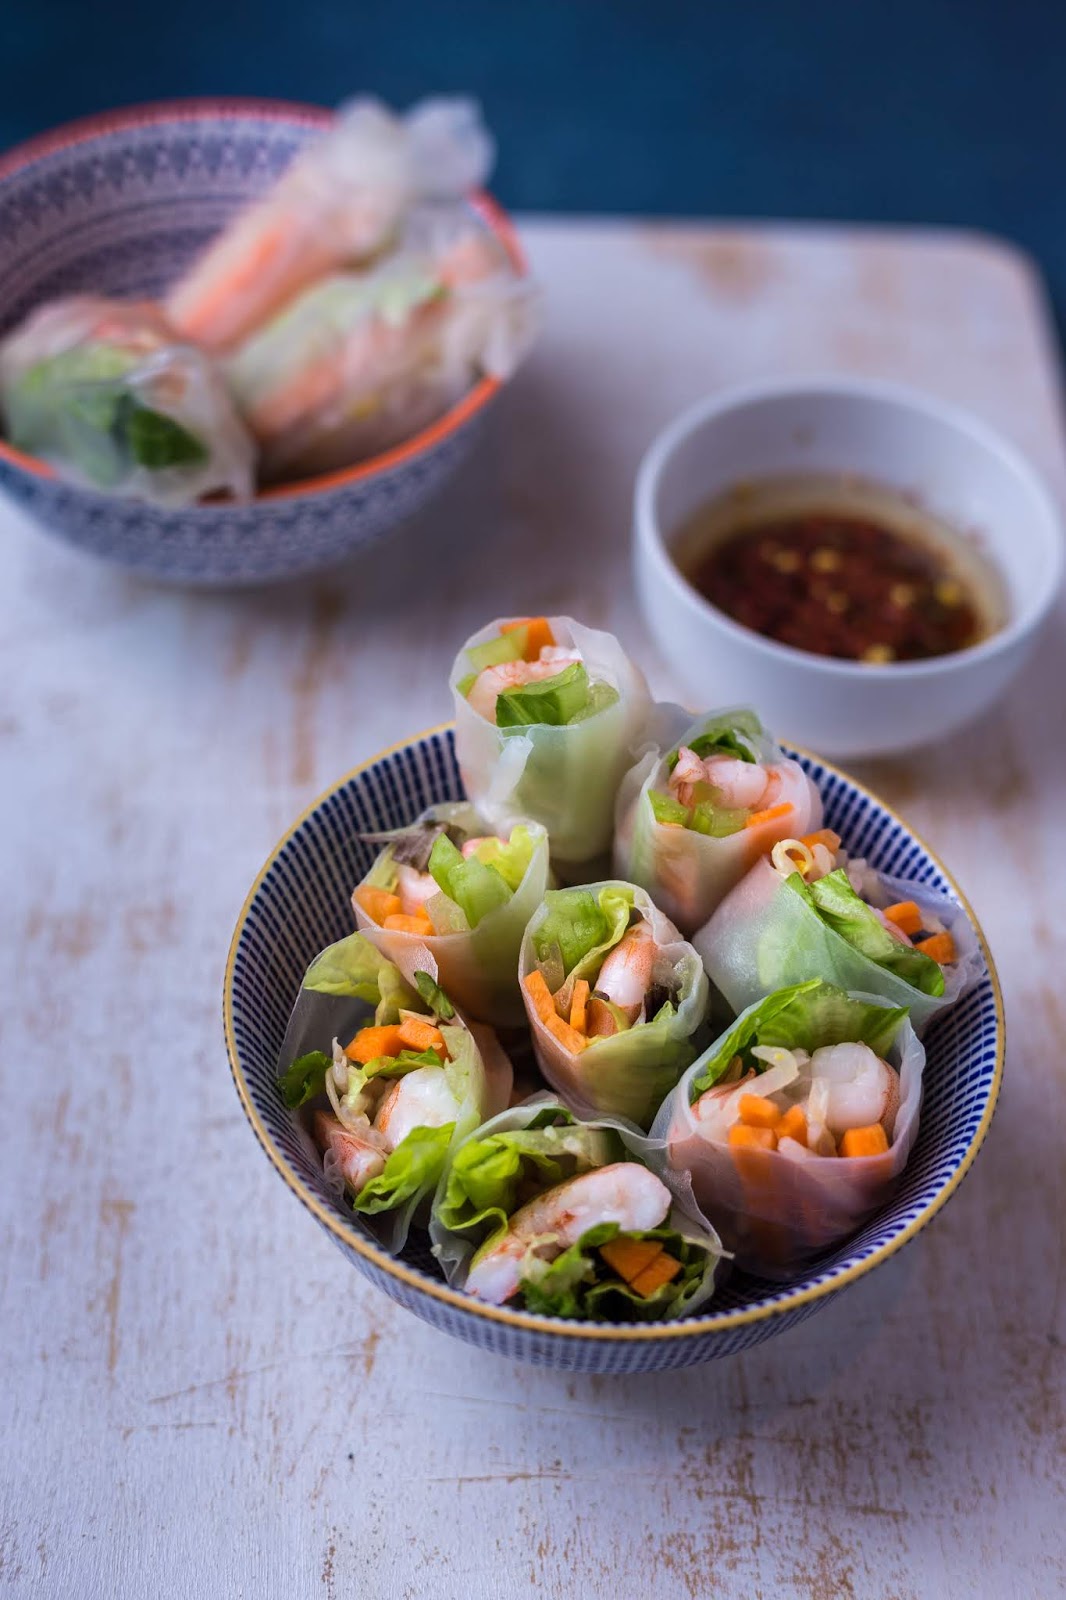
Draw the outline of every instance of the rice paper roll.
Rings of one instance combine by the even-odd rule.
[[[303,146],[270,191],[240,210],[170,291],[167,316],[186,338],[215,353],[232,349],[302,290],[337,268],[366,265],[395,243],[411,206],[424,201],[455,203],[485,183],[495,152],[476,103],[461,99],[427,99],[400,117],[375,100],[363,98],[342,106],[332,127]]]
[[[326,1179],[387,1251],[399,1253],[414,1222],[427,1222],[429,1204],[451,1149],[509,1102],[512,1083],[511,1065],[491,1030],[465,1020],[438,985],[435,964],[427,950],[410,951],[401,971],[358,932],[322,951],[309,968],[289,1024],[279,1061],[279,1092],[321,1154]]]
[[[722,1249],[707,1222],[680,1207],[653,1167],[658,1155],[631,1124],[607,1117],[583,1122],[552,1096],[539,1096],[494,1118],[452,1151],[433,1203],[429,1230],[433,1249],[449,1282],[486,1303],[515,1305],[531,1312],[577,1319],[621,1322],[666,1320],[692,1312],[711,1298]]]
[[[429,950],[436,963],[440,984],[456,1004],[479,1021],[502,1027],[521,1024],[524,1012],[518,978],[519,951],[526,926],[550,885],[547,832],[536,822],[516,822],[501,838],[490,833],[469,804],[446,804],[429,808],[411,828],[396,832],[352,896],[358,927],[385,957],[402,964],[406,954],[420,947]]]
[[[816,838],[782,841],[740,881],[693,940],[711,979],[736,1013],[776,990],[816,976],[843,988],[881,996],[889,1002],[907,1007],[912,1025],[920,1034],[936,1014],[954,1003],[981,971],[981,956],[976,937],[962,906],[924,885],[877,872],[863,860],[849,860],[837,834],[823,829]]]
[[[305,289],[236,350],[225,368],[241,412],[260,447],[262,476],[269,481],[331,471],[386,451],[429,425],[461,399],[481,376],[509,379],[533,341],[535,296],[530,280],[517,278],[498,240],[464,219],[458,233],[436,253],[403,249],[366,272],[332,273]]]
[[[918,1131],[925,1053],[903,1009],[877,997],[846,993],[818,978],[771,994],[744,1011],[690,1068],[662,1107],[651,1130],[651,1139],[666,1142],[667,1180],[685,1205],[698,1205],[742,1267],[767,1279],[786,1281],[804,1271],[812,1259],[848,1236],[888,1201],[911,1152]]]
[[[548,829],[553,864],[567,882],[602,875],[611,843],[615,802],[620,781],[636,757],[652,706],[645,679],[611,634],[585,627],[567,616],[496,619],[471,636],[457,656],[449,679],[455,703],[457,752],[466,793],[481,814],[496,828],[524,815]]]
[[[618,796],[613,870],[620,876],[643,886],[684,934],[689,935],[705,923],[724,897],[760,857],[782,838],[805,834],[820,827],[823,814],[819,791],[797,762],[783,755],[752,710],[740,708],[711,713],[692,723],[668,745],[658,742],[646,751],[625,778]]]
[[[615,880],[549,892],[529,924],[522,944],[519,971],[537,1061],[547,1081],[581,1115],[615,1114],[647,1128],[661,1103],[698,1051],[697,1035],[707,1011],[708,981],[698,954],[641,888]]]
[[[47,303],[33,312],[0,346],[0,402],[6,435],[15,447],[49,462],[62,477],[81,485],[166,506],[181,506],[220,492],[244,500],[252,495],[255,451],[222,378],[202,352],[180,342],[156,305],[79,295]]]

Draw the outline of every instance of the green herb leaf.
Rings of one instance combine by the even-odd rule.
[[[279,1090],[285,1105],[291,1109],[298,1108],[325,1091],[325,1075],[332,1064],[332,1058],[321,1051],[313,1051],[295,1059],[278,1080]]]
[[[505,691],[498,696],[496,703],[496,723],[501,727],[544,725],[560,726],[568,724],[578,718],[588,705],[590,694],[589,678],[583,662],[574,662],[553,677]]]
[[[414,974],[414,983],[419,995],[437,1018],[448,1021],[455,1017],[455,1008],[444,992],[427,971],[419,971]]]

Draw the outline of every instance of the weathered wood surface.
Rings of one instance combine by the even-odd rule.
[[[450,1341],[407,1316],[360,1280],[271,1173],[239,1110],[220,1041],[219,994],[226,944],[248,884],[280,831],[320,788],[379,747],[448,715],[445,675],[456,642],[492,613],[569,609],[622,632],[661,690],[671,685],[635,616],[628,555],[630,482],[642,448],[679,406],[739,378],[818,369],[895,376],[969,405],[1019,442],[1063,496],[1066,478],[1056,379],[1042,304],[1023,262],[982,238],[786,229],[674,229],[531,222],[525,236],[547,292],[547,328],[535,358],[500,404],[476,460],[428,516],[341,577],[264,594],[185,596],[122,578],[35,534],[6,506],[0,521],[0,804],[3,828],[0,1493],[0,1595],[279,1597],[737,1596],[745,1600],[1059,1595],[1065,1586],[1066,1314],[1063,1308],[1066,1109],[1062,803],[1066,782],[1063,619],[1008,702],[985,726],[932,753],[861,771],[939,850],[971,895],[1001,967],[1011,1031],[1004,1093],[986,1149],[955,1201],[912,1247],[804,1325],[739,1360],[638,1381],[575,1378],[513,1366]]]

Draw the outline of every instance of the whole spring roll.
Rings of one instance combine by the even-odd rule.
[[[912,1025],[920,1034],[937,1013],[954,1002],[976,978],[982,965],[978,944],[965,912],[955,902],[923,885],[879,873],[862,859],[850,860],[836,833],[825,828],[803,840],[785,839],[751,869],[692,940],[711,979],[737,1013],[777,989],[818,976],[844,989],[879,995],[891,1003],[907,1007]]]
[[[51,463],[64,478],[116,494],[169,506],[187,505],[206,495],[225,492],[246,500],[252,493],[255,450],[221,377],[202,352],[180,342],[155,305],[78,295],[48,303],[34,311],[0,346],[0,405],[8,438],[16,447]]]
[[[330,471],[384,451],[429,425],[460,399],[481,375],[510,378],[532,340],[534,295],[529,279],[517,279],[496,239],[467,223],[439,254],[404,249],[366,272],[334,273],[309,286],[238,348],[225,368],[244,419],[260,444],[262,477],[269,480]]]
[[[384,956],[402,963],[406,953],[423,946],[434,956],[441,986],[462,1009],[480,1021],[496,1026],[520,1025],[524,1013],[518,978],[519,953],[526,924],[541,903],[550,883],[547,833],[538,823],[516,822],[501,837],[488,832],[470,805],[450,804],[429,808],[413,826],[394,835],[352,897],[359,928]]]
[[[877,998],[846,993],[817,978],[773,993],[747,1009],[690,1068],[655,1118],[650,1138],[667,1142],[668,1181],[685,1204],[697,1204],[742,1267],[768,1279],[787,1280],[803,1271],[811,1259],[845,1238],[889,1199],[917,1136],[925,1053],[903,1009]]]
[[[279,1091],[287,1107],[298,1111],[321,1153],[326,1179],[347,1201],[383,1246],[394,1254],[402,1249],[412,1223],[427,1218],[429,1203],[451,1149],[509,1102],[512,1079],[510,1064],[490,1030],[464,1021],[437,983],[434,962],[425,950],[415,953],[403,971],[383,958],[361,934],[355,934],[323,951],[309,967],[288,1028],[279,1063]]]
[[[357,99],[342,107],[332,128],[304,145],[267,195],[240,211],[172,289],[167,304],[168,319],[187,338],[213,353],[233,348],[304,288],[338,267],[366,265],[396,240],[410,207],[421,201],[456,201],[483,184],[493,163],[493,145],[474,102],[458,99],[427,100],[400,117],[373,99]]]
[[[648,1164],[654,1154],[632,1126],[606,1117],[583,1123],[552,1097],[541,1096],[498,1115],[452,1152],[434,1199],[429,1230],[434,1250],[448,1280],[483,1302],[518,1306],[532,1312],[569,1318],[618,1322],[666,1320],[695,1310],[712,1296],[721,1247],[712,1229],[674,1204],[670,1191]]]
[[[620,876],[642,885],[687,936],[703,925],[727,893],[761,855],[782,838],[804,834],[821,826],[822,804],[818,790],[796,762],[785,757],[767,735],[754,711],[743,708],[712,713],[691,724],[675,744],[649,748],[624,779],[618,798],[613,870]]]
[[[455,704],[457,752],[466,792],[477,809],[495,828],[523,815],[542,823],[549,832],[553,865],[568,882],[596,875],[610,848],[615,800],[621,778],[635,758],[651,708],[646,680],[611,634],[587,628],[568,617],[497,619],[469,638],[453,664],[450,681]]]
[[[522,943],[519,971],[537,1062],[552,1087],[583,1115],[606,1114],[623,1116],[645,1128],[698,1050],[696,1037],[707,1010],[708,984],[700,959],[642,889],[629,884],[613,881],[549,892],[530,923]]]

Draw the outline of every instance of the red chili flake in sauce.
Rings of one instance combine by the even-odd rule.
[[[974,594],[933,548],[862,517],[832,512],[808,512],[763,522],[731,535],[696,560],[689,569],[691,581],[704,596],[737,622],[779,642],[817,654],[876,663],[922,659],[960,650],[977,641],[984,631]]]

